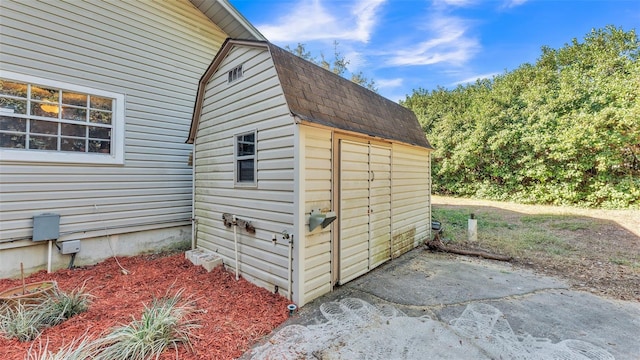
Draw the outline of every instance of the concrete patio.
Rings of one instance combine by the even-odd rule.
[[[508,263],[444,254],[435,254],[418,248],[304,306],[266,340],[244,355],[243,359],[591,359],[631,360],[640,358],[640,304],[602,298],[589,293],[570,290],[563,281],[513,267]]]

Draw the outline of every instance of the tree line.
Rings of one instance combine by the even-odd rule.
[[[417,89],[401,103],[415,112],[435,150],[432,157],[433,190],[436,194],[506,200],[528,203],[614,208],[640,208],[640,43],[634,29],[628,32],[610,25],[602,29],[594,29],[580,41],[575,39],[558,49],[542,47],[540,56],[534,64],[525,63],[512,71],[451,89],[440,87],[434,90]]]

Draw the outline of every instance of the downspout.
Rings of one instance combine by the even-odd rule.
[[[288,298],[291,302],[292,300],[292,283],[293,285],[292,276],[292,264],[293,242],[293,235],[291,235],[288,244],[288,294]]]
[[[195,216],[195,191],[196,185],[195,187],[196,181],[196,160],[195,141],[192,150],[192,216],[191,218],[192,224],[191,245],[191,249],[194,250],[197,248],[197,220]]]
[[[236,280],[239,280],[238,259],[238,252],[237,231],[237,220],[235,214],[234,216],[233,214],[232,219],[234,234],[234,238],[235,258],[235,274]]]

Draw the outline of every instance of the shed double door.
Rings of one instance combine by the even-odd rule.
[[[340,201],[339,220],[338,273],[337,284],[343,284],[367,272],[391,258],[391,149],[385,146],[340,139],[340,150],[339,195]]]

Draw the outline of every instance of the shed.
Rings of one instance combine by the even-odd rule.
[[[225,264],[252,282],[274,291],[284,293],[300,306],[416,247],[430,236],[430,146],[413,112],[369,90],[330,72],[266,41],[227,39],[200,81],[188,143],[194,143],[194,242],[198,248],[219,254]]]

